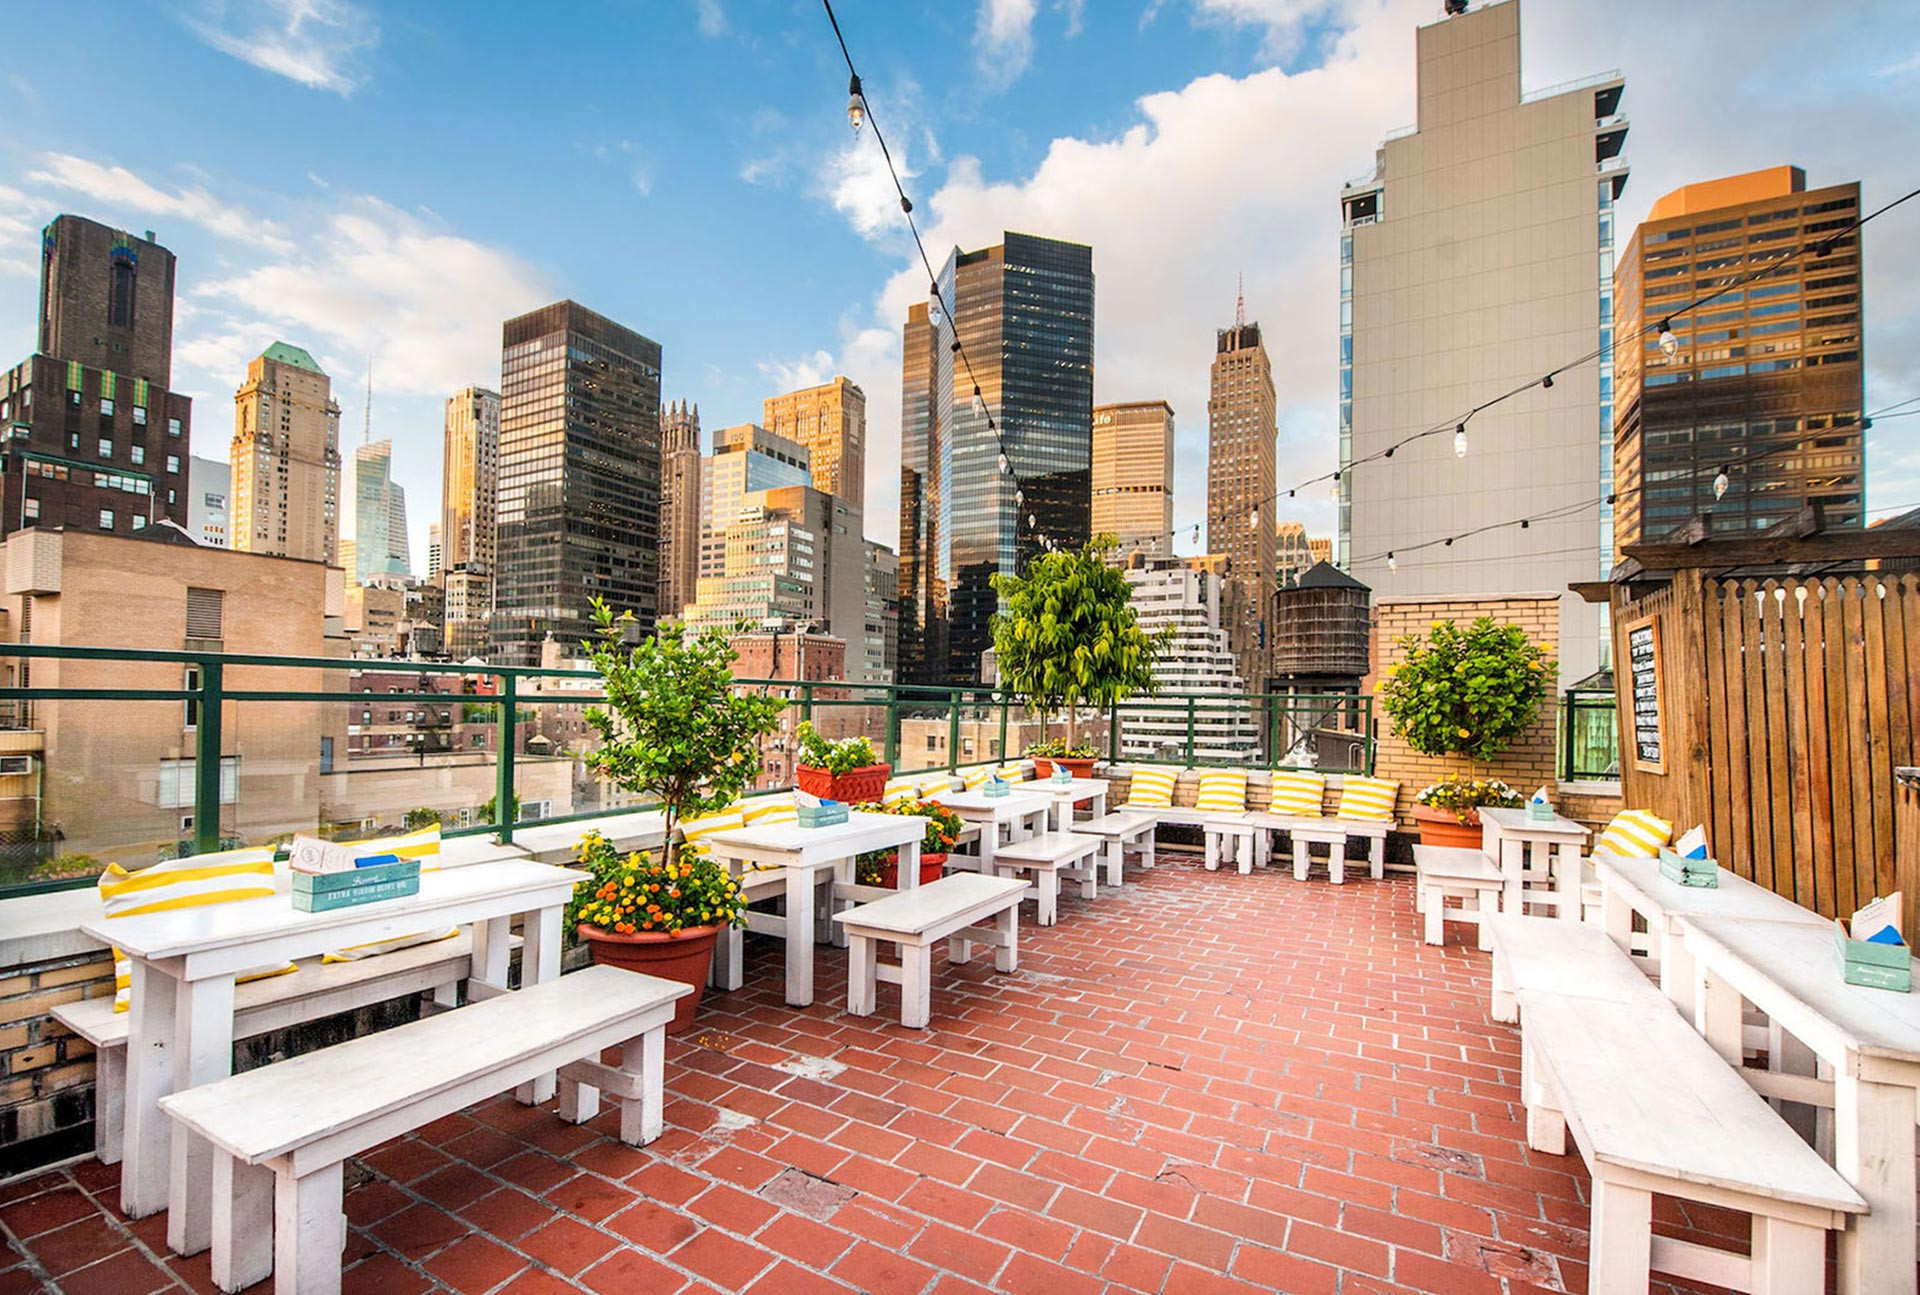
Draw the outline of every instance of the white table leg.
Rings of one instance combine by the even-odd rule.
[[[1562,920],[1577,923],[1581,920],[1581,898],[1580,891],[1581,863],[1578,849],[1562,843],[1557,849],[1550,847],[1549,862],[1555,873],[1557,895],[1559,900],[1558,917]]]
[[[1695,968],[1690,987],[1693,1021],[1699,1033],[1735,1069],[1741,1068],[1743,1053],[1743,1003],[1739,991],[1702,965]]]
[[[1327,843],[1328,851],[1328,867],[1331,884],[1344,885],[1345,859],[1345,837]]]
[[[876,941],[865,936],[855,935],[850,937],[848,959],[849,972],[848,1013],[855,1016],[869,1016],[874,1012],[877,994],[876,956]]]
[[[1825,1289],[1825,1229],[1755,1214],[1752,1218],[1751,1287],[1752,1295],[1797,1295],[1804,1292],[1819,1292]]]
[[[1124,883],[1124,861],[1125,847],[1121,838],[1116,835],[1107,839],[1104,850],[1104,858],[1107,876],[1107,884],[1114,887],[1121,887]]]
[[[1498,893],[1489,889],[1481,889],[1475,892],[1475,908],[1476,942],[1478,950],[1489,953],[1492,948],[1489,920],[1498,910]]]
[[[1252,831],[1233,837],[1237,858],[1238,871],[1240,875],[1250,875],[1253,869],[1256,846]]]
[[[1296,831],[1292,836],[1291,843],[1294,879],[1299,883],[1308,880],[1311,862],[1310,853],[1306,843]]]
[[[897,889],[903,890],[916,889],[920,884],[920,867],[921,841],[915,840],[899,848],[897,871]],[[840,938],[844,943],[844,934]]]
[[[1684,934],[1670,916],[1661,920],[1655,938],[1659,959],[1659,986],[1689,1023],[1694,1023],[1693,989],[1695,984],[1694,958],[1687,949]],[[1738,1065],[1740,1053],[1736,1050],[1732,1064]]]
[[[789,868],[786,873],[785,954],[786,978],[786,1001],[790,1006],[808,1007],[813,1002],[814,903],[815,874],[807,869]]]
[[[836,863],[824,872],[811,873],[810,877],[817,883],[824,880],[825,900],[823,908],[816,899],[815,921],[818,932],[815,942],[831,944],[836,947],[846,947],[848,938],[844,926],[831,920],[833,914],[843,909],[852,907],[852,902],[841,899],[845,889],[855,884],[857,858],[849,857]],[[905,861],[896,855],[896,890],[903,886]]]
[[[1001,938],[995,949],[995,970],[1009,974],[1018,968],[1018,905],[1012,905],[998,913],[996,918],[998,932]]]
[[[267,1166],[248,1165],[223,1150],[215,1149],[213,1173],[213,1225],[211,1271],[215,1284],[225,1291],[239,1291],[269,1276],[273,1267],[273,1234],[275,1175]]]
[[[1632,910],[1616,887],[1607,884],[1603,878],[1601,900],[1601,924],[1604,931],[1624,953],[1631,955],[1632,919]]]
[[[1047,926],[1056,925],[1059,883],[1057,868],[1036,866],[1034,870],[1034,883],[1038,893],[1037,904],[1039,925]]]
[[[1098,897],[1100,862],[1098,850],[1094,854],[1081,860],[1079,866],[1082,899],[1094,902]]]
[[[1503,906],[1505,911],[1518,914],[1525,913],[1524,856],[1521,841],[1497,836],[1498,851],[1497,856],[1503,876],[1505,897]]]
[[[472,946],[470,980],[501,990],[507,990],[511,932],[509,918],[502,917],[475,922],[472,926]],[[479,997],[470,993],[470,999]]]
[[[95,1117],[95,1156],[102,1164],[111,1165],[121,1161],[125,1135],[125,1119],[127,1084],[126,1065],[127,1047],[106,1047],[96,1052]]]
[[[1371,880],[1384,880],[1385,835],[1374,835],[1370,840],[1369,860]]]
[[[1847,1073],[1836,1073],[1834,1122],[1835,1168],[1866,1199],[1870,1213],[1853,1216],[1839,1238],[1838,1261],[1840,1295],[1869,1295],[1910,1288],[1916,1261],[1916,1168],[1914,1150],[1917,1096],[1913,1088],[1860,1080]]]
[[[562,907],[552,906],[525,915],[523,922],[523,942],[521,968],[521,987],[550,982],[558,978],[560,967]],[[522,1105],[536,1105],[546,1102],[554,1096],[556,1085],[555,1075],[550,1072],[516,1088],[516,1098]]]
[[[1210,829],[1203,829],[1204,855],[1204,866],[1207,871],[1216,871],[1219,866],[1220,840],[1219,833]]]
[[[1818,1074],[1817,1056],[1802,1041],[1779,1027],[1777,1023],[1770,1022],[1768,1033],[1769,1069],[1777,1073],[1814,1077]],[[1783,1118],[1811,1145],[1819,1146],[1820,1130],[1819,1114],[1823,1108],[1806,1104],[1781,1100],[1774,1103]]]
[[[341,1288],[341,1257],[345,1240],[342,1162],[335,1162],[296,1179],[284,1160],[274,1165],[276,1180],[274,1242],[275,1258],[275,1288],[277,1295],[337,1295]]]
[[[1591,1209],[1589,1290],[1597,1294],[1648,1290],[1651,1253],[1651,1194],[1647,1191],[1604,1181],[1594,1183]]]
[[[131,960],[131,1016],[126,1066],[121,1205],[130,1218],[146,1217],[167,1208],[173,1121],[160,1110],[159,1099],[173,1091],[175,1036],[176,982],[166,973],[138,959]]]
[[[175,1015],[176,1040],[173,1091],[182,1092],[232,1075],[234,981],[230,975],[177,983]],[[177,1127],[172,1140],[168,1200],[168,1245],[179,1255],[195,1255],[207,1249],[212,1241],[213,1146],[205,1140]]]
[[[730,991],[739,989],[743,983],[743,959],[744,929],[729,926],[723,929],[717,937],[709,977],[709,985],[714,988]]]
[[[1095,793],[1090,799],[1090,816],[1094,819],[1103,818],[1107,812],[1107,793],[1104,789]]]
[[[977,843],[979,862],[979,871],[984,875],[991,876],[995,875],[993,860],[998,843],[999,825],[997,813],[990,813],[983,821],[979,821],[980,835]]]
[[[1424,942],[1429,945],[1439,945],[1444,944],[1445,892],[1438,890],[1429,890],[1424,901]]]

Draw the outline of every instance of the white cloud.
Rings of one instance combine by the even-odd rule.
[[[789,359],[771,359],[759,361],[757,368],[763,379],[775,392],[785,392],[824,384],[837,373],[835,356],[826,350],[816,350],[805,355]]]
[[[378,44],[379,30],[370,12],[348,0],[207,0],[199,14],[186,19],[188,26],[214,49],[298,84],[347,96],[365,80],[357,66],[359,53]]]
[[[1065,14],[1065,34],[1068,39],[1076,38],[1084,28],[1085,0],[1057,0],[1057,7]]]
[[[1303,27],[1311,20],[1347,6],[1339,0],[1195,0],[1195,18],[1200,20],[1266,28],[1261,54],[1267,62],[1277,62],[1289,58],[1298,51]],[[1433,15],[1431,11],[1422,15],[1422,21],[1430,20]]]
[[[42,97],[37,89],[27,78],[16,72],[7,74],[6,83],[19,97],[32,107],[37,108],[42,105]]]
[[[699,32],[705,37],[716,38],[724,34],[727,29],[727,21],[721,0],[697,0],[697,24]]]
[[[816,188],[864,238],[878,241],[905,232],[905,220],[886,160],[869,130],[847,134],[820,163],[815,178]],[[883,125],[894,164],[910,196],[914,193],[913,181],[921,174],[915,163],[916,146],[938,161],[940,151],[932,132],[919,122],[919,86],[907,81],[887,88],[879,99],[887,114]],[[784,155],[777,153],[760,162],[749,162],[740,174],[750,182],[781,176],[785,168]]]
[[[257,217],[243,208],[222,201],[200,186],[166,191],[124,168],[67,154],[41,154],[36,169],[26,172],[26,181],[81,194],[101,204],[146,217],[175,217],[194,223],[214,234],[276,251],[285,251],[291,246],[280,224]]]
[[[1031,60],[1034,45],[1032,28],[1037,12],[1038,0],[980,0],[975,36],[976,60],[981,74],[993,86],[1004,87],[1016,81]]]

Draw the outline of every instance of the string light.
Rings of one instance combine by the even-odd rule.
[[[1398,567],[1398,562],[1394,553],[1390,550],[1387,554],[1387,564],[1390,571],[1397,571]]]
[[[1723,464],[1713,480],[1713,491],[1715,500],[1718,501],[1724,497],[1730,485],[1730,479],[1727,467]]]
[[[1453,452],[1456,458],[1465,458],[1468,448],[1468,441],[1464,421],[1456,426],[1453,441]]]
[[[1249,515],[1249,529],[1257,532],[1260,522],[1259,506],[1255,506],[1251,511]]]
[[[1659,348],[1666,357],[1671,358],[1677,354],[1679,347],[1678,339],[1672,331],[1670,318],[1662,318],[1658,326],[1658,342]]]
[[[998,469],[1002,474],[1006,474],[1010,472],[1010,462],[1007,455],[1002,451],[998,457]]]
[[[1551,389],[1554,385],[1554,376],[1552,372],[1544,375],[1540,382],[1540,386],[1544,389]]]
[[[863,125],[867,114],[860,80],[856,73],[850,77],[847,113],[851,129],[858,135]]]

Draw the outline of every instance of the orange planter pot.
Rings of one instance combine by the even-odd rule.
[[[949,856],[945,853],[924,853],[920,856],[919,881],[923,886],[944,877],[945,865]],[[879,875],[878,886],[898,889],[898,865],[896,853],[878,865]]]
[[[1452,811],[1435,809],[1427,806],[1414,805],[1411,813],[1417,824],[1421,844],[1434,846],[1479,849],[1483,843],[1483,832],[1477,811],[1470,811],[1467,823],[1462,824]]]
[[[707,981],[716,939],[722,928],[718,924],[689,928],[675,934],[644,932],[630,935],[606,931],[581,923],[576,928],[578,936],[588,944],[595,964],[615,967],[692,986],[693,993],[678,1000],[668,1034],[679,1034],[691,1026]]]
[[[836,777],[823,768],[803,764],[796,767],[795,774],[797,788],[817,797],[853,804],[878,804],[884,797],[885,785],[891,773],[891,765],[883,763],[850,770]]]

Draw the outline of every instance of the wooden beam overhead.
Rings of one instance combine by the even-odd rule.
[[[1626,545],[1622,552],[1646,569],[1667,571],[1719,567],[1847,562],[1892,558],[1920,558],[1920,530],[1900,530],[1883,527],[1858,531],[1826,532],[1805,536],[1769,532],[1734,538],[1714,538],[1699,544],[1659,542]]]

